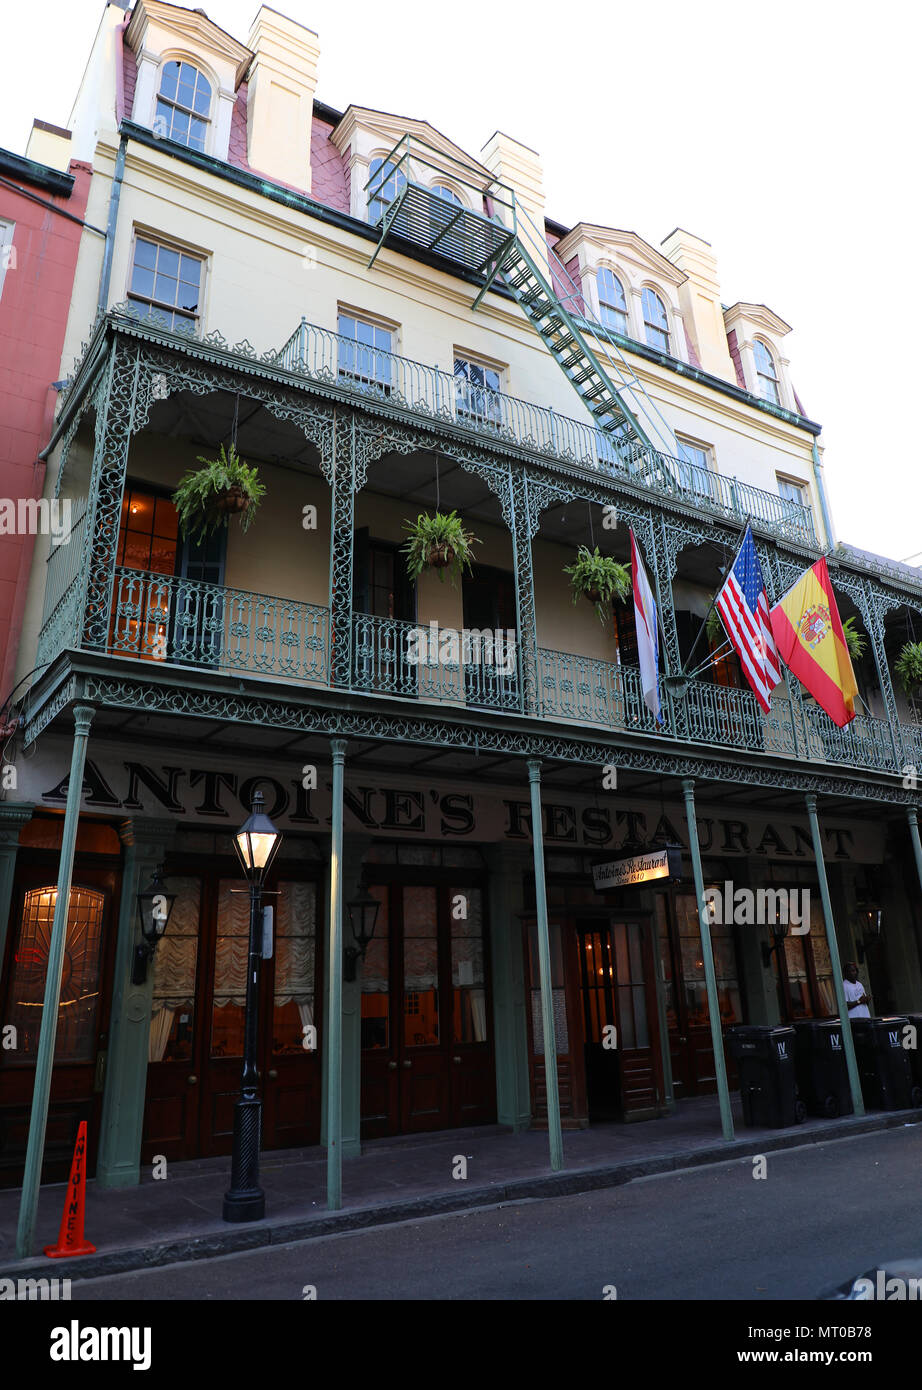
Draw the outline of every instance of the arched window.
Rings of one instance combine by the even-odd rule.
[[[170,61],[164,65],[156,106],[155,130],[157,134],[174,140],[191,148],[204,151],[212,94],[211,84],[197,68],[185,61]]]
[[[753,347],[756,367],[758,392],[761,398],[781,406],[781,400],[778,375],[772,354],[764,343],[759,340],[754,340]]]
[[[604,267],[597,270],[597,284],[601,321],[604,325],[612,328],[623,335],[628,336],[628,311],[624,288],[620,280],[610,269]]]
[[[453,189],[446,185],[437,184],[433,186],[431,191],[439,197],[446,201],[454,204],[457,206],[463,206],[462,200],[459,196]]]
[[[670,351],[667,313],[662,300],[654,290],[646,287],[642,291],[642,307],[646,341],[648,345],[666,353]]]
[[[383,217],[390,204],[406,184],[406,179],[402,171],[393,169],[392,165],[384,168],[385,161],[380,157],[375,157],[370,162],[369,170],[368,209],[368,220],[370,224],[375,224]]]

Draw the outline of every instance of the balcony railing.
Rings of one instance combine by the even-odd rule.
[[[247,672],[256,675],[317,682],[326,681],[328,609],[302,602],[232,589],[204,582],[117,567],[115,574],[109,649],[115,655],[189,665],[223,673]]]
[[[319,383],[336,384],[357,395],[383,401],[421,417],[441,421],[491,439],[519,445],[537,453],[633,481],[651,490],[742,522],[748,517],[770,531],[814,544],[816,540],[811,509],[749,484],[673,457],[649,447],[634,446],[627,458],[619,456],[612,436],[591,425],[483,386],[473,387],[468,380],[303,321],[277,355],[278,367]]]
[[[519,713],[549,721],[629,734],[636,733],[807,762],[903,775],[910,765],[922,773],[922,726],[895,724],[862,714],[841,730],[812,702],[776,695],[766,716],[750,691],[692,679],[678,696],[661,690],[663,722],[657,725],[643,700],[639,668],[540,647],[535,653],[536,704],[526,708],[521,651],[493,646],[484,634],[459,632],[359,613],[353,615],[352,691],[500,713]],[[107,654],[223,674],[239,674],[325,687],[329,686],[330,611],[325,607],[183,578],[118,567],[115,572]],[[63,650],[81,648],[86,606],[85,588],[79,572],[80,532],[86,512],[79,507],[69,547],[57,546],[50,555],[44,620],[39,639],[39,664],[50,662]]]

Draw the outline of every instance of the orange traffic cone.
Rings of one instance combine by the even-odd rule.
[[[63,1258],[96,1252],[96,1247],[84,1239],[87,1129],[86,1121],[81,1121],[79,1129],[70,1174],[61,1225],[57,1245],[44,1247],[44,1255],[53,1258]]]

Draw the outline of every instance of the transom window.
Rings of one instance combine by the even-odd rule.
[[[764,343],[759,340],[755,340],[753,346],[756,367],[758,392],[761,398],[776,404],[781,405],[778,373],[771,353]]]
[[[393,331],[370,320],[363,319],[354,314],[341,311],[338,316],[339,350],[338,370],[341,377],[348,377],[354,382],[389,390],[392,384],[392,364],[390,355],[393,348]]]
[[[191,332],[195,330],[199,314],[202,282],[203,259],[139,235],[135,239],[134,255],[128,293],[130,299],[144,303],[164,316],[171,328]]]
[[[402,171],[394,169],[390,166],[385,167],[385,160],[380,157],[374,157],[369,164],[370,183],[368,194],[368,220],[370,224],[375,224],[383,217],[387,209],[407,182]]]
[[[642,308],[646,341],[648,345],[666,353],[670,352],[668,322],[665,305],[657,293],[648,287],[642,289]]]
[[[211,84],[201,72],[188,62],[172,61],[164,65],[156,106],[155,130],[157,134],[174,140],[191,148],[204,151],[212,96]]]
[[[609,268],[604,267],[597,270],[597,283],[601,322],[627,337],[628,331],[628,311],[624,288],[620,280]]]

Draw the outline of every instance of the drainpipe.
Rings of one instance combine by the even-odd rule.
[[[114,246],[120,198],[125,166],[128,137],[125,133],[121,133],[109,203],[104,254],[97,307],[97,313],[105,313],[108,302]]]
[[[836,544],[831,522],[830,513],[824,485],[822,465],[814,438],[811,445],[813,464],[813,473],[820,504],[827,544],[827,548],[831,551]]]

